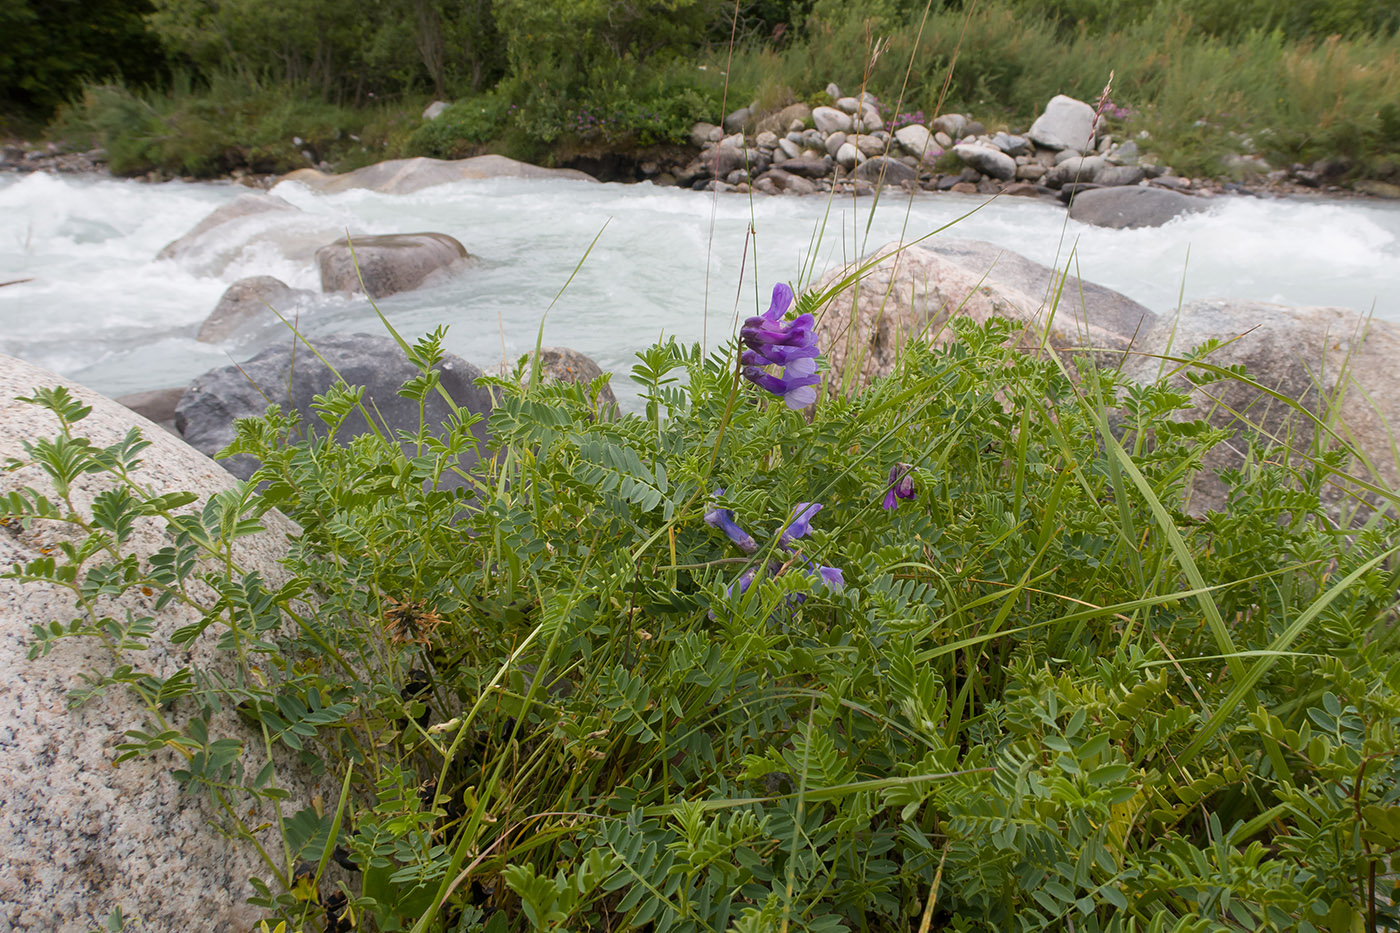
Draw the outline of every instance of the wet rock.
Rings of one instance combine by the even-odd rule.
[[[215,308],[199,329],[196,339],[202,342],[219,342],[241,330],[278,320],[269,307],[289,318],[293,305],[311,300],[315,293],[301,289],[293,289],[277,278],[270,276],[256,276],[238,280],[227,288]]]
[[[363,292],[372,298],[379,298],[420,287],[430,276],[446,272],[469,258],[467,251],[456,239],[442,233],[414,233],[344,238],[317,250],[316,259],[324,292]]]
[[[1200,199],[1157,188],[1133,186],[1129,187],[1104,188],[1080,193],[1074,200],[1069,212],[1072,219],[1093,225],[1120,229],[1159,226],[1177,217],[1205,210],[1206,206]]]
[[[283,180],[297,182],[324,193],[336,193],[356,188],[392,194],[410,193],[434,186],[465,180],[509,177],[514,178],[556,178],[595,182],[594,178],[579,170],[544,168],[497,155],[484,155],[460,160],[441,160],[422,157],[384,161],[344,174],[327,174],[315,169],[301,169],[284,176]]]
[[[391,436],[399,430],[417,431],[419,423],[418,402],[396,394],[403,384],[421,373],[391,338],[358,334],[314,337],[313,344],[325,363],[303,345],[273,347],[237,366],[215,369],[195,379],[177,404],[176,425],[187,443],[209,456],[234,440],[233,420],[262,414],[270,401],[301,413],[305,427],[321,433],[325,426],[310,405],[314,396],[325,393],[336,380],[327,363],[352,386],[365,386],[364,408],[383,420]],[[481,373],[475,366],[449,353],[439,365],[441,384],[457,405],[486,416],[492,409],[490,393],[474,384]],[[436,391],[426,398],[427,423],[436,426],[447,422],[453,413]],[[231,473],[245,480],[259,465],[253,458],[242,455],[222,462]],[[353,412],[337,434],[342,440],[370,432],[362,414]],[[484,451],[486,438],[485,423],[479,423],[472,429]],[[465,471],[475,463],[477,456],[469,453],[460,464]],[[453,480],[448,485],[463,485]]]
[[[249,193],[240,195],[208,214],[184,235],[163,247],[156,256],[156,260],[181,259],[200,251],[212,240],[218,239],[226,226],[248,218],[270,213],[300,213],[299,209],[280,197],[274,195]]]

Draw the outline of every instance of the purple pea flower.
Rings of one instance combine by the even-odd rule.
[[[748,318],[740,330],[741,340],[747,348],[741,356],[744,377],[766,391],[782,398],[787,406],[795,410],[807,407],[816,401],[820,377],[816,375],[818,351],[814,329],[815,323],[812,314],[802,314],[790,322],[783,319],[794,298],[792,290],[786,284],[780,283],[774,287],[770,308],[761,315]],[[766,372],[761,368],[768,365],[783,366],[783,374],[779,377]]]
[[[734,519],[734,514],[732,510],[720,508],[716,506],[706,511],[703,517],[705,523],[722,531],[740,550],[750,554],[757,550],[758,546],[754,538],[738,526]],[[723,495],[724,489],[718,489],[714,495],[718,496]]]
[[[898,463],[890,469],[887,491],[881,506],[886,510],[894,510],[898,504],[898,499],[912,499],[915,493],[911,474],[913,469],[911,465],[904,463]]]
[[[844,579],[842,571],[838,568],[818,565],[816,570],[827,588],[835,592],[841,591],[844,587]]]
[[[804,537],[811,532],[810,522],[823,507],[820,503],[802,502],[796,506],[793,517],[780,535],[780,542],[785,545],[791,545],[796,539]]]

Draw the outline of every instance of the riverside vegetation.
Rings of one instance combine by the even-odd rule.
[[[1338,514],[1319,499],[1346,462],[1339,425],[1299,451],[1259,438],[1222,511],[1195,518],[1181,511],[1182,493],[1223,430],[1170,418],[1189,398],[1166,384],[1128,386],[1115,370],[1007,347],[1010,324],[953,322],[957,339],[939,348],[911,342],[893,374],[851,394],[815,391],[820,358],[811,320],[856,274],[787,308],[786,292],[715,353],[665,342],[637,355],[644,412],[600,417],[593,386],[504,378],[489,422],[491,451],[465,485],[443,483],[477,441],[465,410],[445,425],[339,441],[336,428],[360,405],[356,389],[338,384],[316,404],[324,430],[311,439],[278,407],[241,424],[229,450],[263,462],[248,484],[209,499],[143,487],[138,434],[107,449],[83,441],[83,408],[61,388],[37,387],[30,399],[58,416],[62,431],[27,445],[23,456],[53,477],[56,497],[21,490],[0,501],[6,522],[63,522],[77,532],[58,552],[12,569],[13,576],[72,590],[76,613],[33,631],[36,657],[64,638],[100,639],[113,657],[73,694],[130,690],[151,721],[126,733],[119,754],[167,759],[190,794],[210,795],[230,831],[267,856],[259,897],[277,930],[590,930],[723,931],[850,930],[1353,931],[1400,927],[1400,655],[1395,616],[1399,542],[1394,492],[1376,487]],[[232,676],[192,667],[162,679],[142,668],[150,620],[109,616],[108,598],[145,586],[157,600],[197,603],[203,621],[173,640],[217,637]],[[250,798],[282,798],[277,746],[328,777],[342,794],[261,827],[239,822]],[[230,546],[273,508],[299,525],[277,587],[234,563]],[[213,710],[236,708],[263,732],[266,767],[241,768],[242,743],[207,727]],[[437,391],[441,330],[405,347],[421,371],[401,392],[420,401]],[[144,562],[122,550],[136,520],[167,522],[175,543]],[[80,515],[62,493],[79,475],[108,472],[118,484]],[[1173,362],[1202,384],[1248,376],[1211,366],[1203,349]]]
[[[33,130],[61,111],[49,132],[86,148],[96,137],[117,173],[158,172],[206,176],[234,171],[281,172],[325,161],[340,171],[402,155],[457,157],[491,151],[550,165],[615,152],[643,159],[657,146],[684,144],[690,127],[756,101],[768,113],[798,99],[821,104],[826,83],[870,92],[899,112],[968,113],[991,129],[1025,126],[1056,93],[1094,101],[1109,72],[1115,72],[1116,134],[1147,134],[1141,146],[1182,173],[1224,177],[1239,170],[1229,157],[1257,153],[1277,168],[1330,159],[1332,174],[1400,182],[1400,4],[1393,0],[982,0],[661,0],[624,4],[567,0],[426,0],[307,2],[290,7],[265,0],[109,0],[84,11],[101,50],[48,0],[23,0],[0,14],[7,30],[23,38],[0,62],[0,111],[14,128]],[[441,117],[425,124],[418,115],[433,96],[456,101]]]

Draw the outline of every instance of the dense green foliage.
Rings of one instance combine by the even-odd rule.
[[[120,748],[173,761],[190,793],[209,793],[236,833],[248,802],[281,786],[269,749],[282,746],[345,790],[338,806],[283,812],[281,834],[252,830],[269,859],[263,901],[297,931],[323,928],[315,883],[336,856],[352,868],[337,916],[361,930],[906,930],[1341,931],[1397,928],[1393,889],[1400,860],[1400,678],[1395,617],[1400,531],[1386,509],[1355,528],[1324,513],[1318,495],[1345,459],[1320,447],[1232,474],[1229,508],[1196,521],[1176,507],[1202,456],[1225,432],[1169,418],[1187,396],[1007,348],[1010,324],[962,328],[945,348],[909,347],[897,372],[851,398],[824,399],[810,418],[759,396],[736,376],[734,345],[711,357],[668,343],[638,354],[644,413],[600,418],[588,386],[505,382],[489,423],[493,465],[456,492],[443,482],[475,442],[466,411],[445,430],[337,439],[360,394],[341,385],[317,402],[321,437],[296,443],[297,424],[280,410],[241,424],[234,446],[265,464],[249,484],[188,511],[190,496],[157,495],[140,485],[138,437],[102,450],[81,441],[83,409],[60,389],[33,393],[62,419],[60,436],[28,445],[25,457],[53,475],[63,501],[24,491],[0,502],[7,520],[72,524],[76,542],[13,573],[73,590],[79,613],[35,630],[34,655],[66,637],[100,638],[114,659],[74,693],[129,689],[151,716]],[[143,668],[149,620],[108,617],[107,599],[141,586],[200,607],[204,621],[177,637],[218,640],[224,675],[197,666],[162,678]],[[301,526],[278,587],[238,566],[229,547],[275,506]],[[168,524],[174,543],[145,562],[122,551],[138,515]],[[209,710],[235,705],[264,737],[266,750],[209,731]],[[411,399],[435,393],[441,332],[410,348],[423,373],[402,390]],[[83,513],[66,498],[70,482],[88,472],[112,472],[118,484]],[[746,557],[704,516],[721,504],[757,543]],[[913,497],[882,509],[892,466],[912,465]],[[803,503],[821,503],[809,534],[782,538]],[[835,566],[845,579],[835,588],[817,571]],[[797,310],[818,310],[827,296],[806,296]]]
[[[636,150],[657,143],[684,143],[689,125],[757,100],[765,110],[819,95],[831,80],[847,90],[864,87],[901,112],[967,111],[992,127],[1023,128],[1057,92],[1095,101],[1113,72],[1115,101],[1127,116],[1114,130],[1149,134],[1141,146],[1184,173],[1221,175],[1226,155],[1257,151],[1276,165],[1340,157],[1355,176],[1400,179],[1400,0],[989,0],[975,4],[946,0],[752,0],[735,5],[717,0],[418,0],[275,3],[270,0],[153,0],[145,33],[127,35],[104,62],[65,48],[87,48],[81,35],[35,9],[62,6],[63,0],[15,6],[30,27],[53,34],[47,59],[0,54],[0,74],[12,72],[9,106],[47,115],[81,77],[126,76],[128,91],[91,94],[69,110],[62,127],[97,134],[107,148],[127,154],[118,170],[212,174],[238,166],[281,171],[306,164],[290,137],[318,137],[317,116],[336,127],[312,154],[345,168],[393,155],[464,155],[488,150],[549,163],[586,149]],[[132,69],[132,50],[159,39],[160,50],[144,61],[157,72],[167,58],[189,77],[169,92],[140,91],[152,74]],[[268,135],[286,99],[316,113],[279,140]],[[456,100],[450,123],[418,127],[418,111],[433,97]],[[136,99],[155,116],[124,127]],[[113,3],[131,29],[140,6]],[[385,104],[400,110],[401,121],[386,120]],[[232,104],[239,117],[217,119]],[[95,16],[90,28],[114,29]]]

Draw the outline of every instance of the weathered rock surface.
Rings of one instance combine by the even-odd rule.
[[[322,289],[327,292],[363,292],[375,299],[420,287],[430,276],[446,272],[470,258],[462,244],[448,235],[439,233],[414,233],[344,238],[319,249],[315,258],[320,271]]]
[[[323,424],[310,405],[314,396],[325,392],[335,381],[334,373],[303,345],[272,347],[242,364],[209,371],[192,382],[176,408],[176,425],[186,442],[205,454],[213,454],[234,440],[234,419],[262,414],[270,401],[301,412],[304,424],[319,431]],[[401,385],[420,373],[391,338],[356,334],[313,338],[316,350],[351,385],[365,386],[364,404],[367,411],[380,413],[392,432],[399,429],[418,430],[418,403],[397,394]],[[450,353],[439,366],[442,384],[457,405],[488,416],[492,406],[490,394],[474,382],[482,374],[475,366]],[[436,392],[428,394],[426,418],[433,426],[443,423],[451,414],[444,400]],[[258,465],[251,457],[241,455],[222,462],[229,471],[242,478],[248,478]],[[370,431],[361,413],[353,413],[337,435],[345,439]],[[485,424],[479,423],[473,430],[485,450]],[[476,460],[470,456],[461,465],[468,470]]]
[[[1088,104],[1064,95],[1056,95],[1048,104],[1045,110],[1033,123],[1027,135],[1032,142],[1045,148],[1058,150],[1068,148],[1083,150],[1092,148],[1095,118],[1095,109]]]
[[[152,422],[169,432],[178,436],[174,423],[176,406],[186,387],[181,386],[126,394],[112,399],[117,403]]]
[[[978,144],[961,144],[954,147],[954,153],[967,165],[988,176],[1008,181],[1015,177],[1016,165],[1014,158],[996,149]]]
[[[544,384],[559,382],[577,383],[587,385],[603,375],[603,371],[594,360],[579,351],[562,347],[541,347],[539,351],[540,361],[540,374]],[[486,374],[503,378],[512,378],[522,360],[521,385],[529,385],[535,352],[531,351],[519,359],[491,367]],[[610,385],[605,385],[592,401],[595,409],[603,413],[616,412],[617,401]]]
[[[177,760],[165,755],[112,764],[124,730],[146,725],[146,711],[116,687],[70,711],[65,698],[86,670],[110,671],[112,657],[101,645],[75,639],[61,641],[45,658],[26,659],[32,626],[75,616],[72,593],[40,585],[0,579],[0,746],[0,863],[0,929],[81,933],[104,928],[107,914],[120,904],[127,917],[140,916],[143,929],[242,933],[253,928],[262,913],[245,902],[253,892],[246,879],[269,876],[253,845],[228,839],[208,824],[215,816],[200,795],[185,794],[169,773]],[[150,442],[135,480],[158,492],[192,491],[204,496],[230,488],[235,480],[222,467],[116,402],[20,360],[0,356],[0,453],[24,459],[21,442],[56,436],[59,423],[49,411],[14,400],[40,386],[65,385],[93,411],[76,429],[100,446],[116,443],[135,425]],[[134,591],[110,603],[112,615],[154,615],[155,639],[134,661],[161,677],[193,662],[234,674],[227,654],[212,649],[218,633],[211,629],[186,649],[169,646],[169,635],[198,620],[199,614],[175,601],[155,612],[153,598]],[[285,577],[279,563],[295,527],[275,511],[262,517],[265,530],[234,544],[235,559],[274,585]],[[28,527],[0,525],[0,567],[35,559],[66,537],[56,528],[39,521]],[[247,773],[259,771],[262,739],[230,710],[214,718],[210,734],[243,738]],[[144,559],[173,540],[160,521],[140,519],[126,547]],[[48,477],[33,466],[0,474],[0,494],[29,485],[53,496]],[[289,813],[309,803],[314,792],[330,793],[284,767],[279,777],[292,795]],[[87,474],[73,483],[75,502],[84,511],[109,483],[103,475]],[[249,813],[250,825],[274,819],[270,811]],[[259,840],[275,852],[279,842],[266,831]]]
[[[1186,304],[1178,315],[1164,315],[1136,346],[1141,353],[1181,356],[1213,338],[1227,343],[1206,357],[1215,366],[1245,365],[1249,378],[1295,401],[1331,426],[1338,435],[1351,438],[1375,468],[1374,474],[1364,463],[1351,462],[1348,471],[1372,483],[1394,487],[1399,480],[1392,432],[1400,420],[1400,383],[1394,363],[1400,356],[1400,325],[1366,318],[1346,308],[1294,307],[1240,300],[1205,300]],[[1236,380],[1225,380],[1201,387],[1191,387],[1182,374],[1172,380],[1191,393],[1196,408],[1179,416],[1184,420],[1204,416],[1215,425],[1237,433],[1236,442],[1219,445],[1206,456],[1206,468],[1197,477],[1190,492],[1189,508],[1196,515],[1225,506],[1226,490],[1215,471],[1241,466],[1247,446],[1244,435],[1252,434],[1286,443],[1292,450],[1307,452],[1316,430],[1314,423],[1280,401]],[[1124,374],[1139,382],[1154,382],[1163,366],[1162,360],[1137,355],[1124,366]],[[1324,498],[1344,512],[1354,503],[1341,480],[1329,486]],[[1300,453],[1290,458],[1301,469],[1308,463]]]
[[[781,136],[787,132],[794,121],[806,122],[812,118],[812,109],[804,103],[794,103],[775,113],[762,118],[757,125],[758,132],[768,131]]]
[[[917,171],[899,160],[883,156],[876,156],[861,163],[855,170],[855,174],[858,179],[878,184],[897,185],[904,183],[913,183],[917,181]]]
[[[836,132],[851,132],[853,128],[853,121],[850,115],[832,107],[817,107],[812,112],[812,119],[816,128],[824,134],[830,134]]]
[[[1179,216],[1204,211],[1207,205],[1197,198],[1158,188],[1131,186],[1098,189],[1077,193],[1069,211],[1071,219],[1094,225],[1118,229],[1159,226]]]
[[[362,189],[392,194],[412,193],[433,186],[471,179],[510,178],[557,178],[596,182],[593,177],[574,169],[550,169],[521,162],[498,155],[484,155],[460,160],[441,160],[423,157],[383,161],[345,174],[329,174],[313,169],[301,169],[285,175],[282,180],[295,181],[324,193],[335,193],[352,189]]]
[[[275,194],[241,194],[208,214],[184,235],[163,247],[156,256],[156,260],[179,259],[199,250],[216,230],[243,219],[272,212],[289,213],[300,213],[299,209]]]
[[[947,321],[955,314],[979,322],[1002,316],[1024,326],[1013,340],[1039,344],[1041,333],[1048,328],[1050,345],[1072,356],[1089,348],[1110,353],[1115,362],[1130,345],[1136,332],[1148,328],[1154,317],[1151,311],[1108,289],[1083,282],[1083,299],[1066,300],[1063,296],[1079,290],[1082,284],[1073,279],[1064,287],[1060,303],[1052,310],[1051,269],[982,241],[948,240],[909,247],[895,256],[896,244],[888,244],[875,254],[886,257],[865,275],[856,290],[842,292],[820,313],[816,330],[834,378],[859,357],[859,377],[854,384],[863,385],[892,371],[905,343],[916,338],[940,344],[952,339]],[[824,277],[816,288],[824,288],[850,271],[837,269]]]
[[[315,293],[302,289],[294,289],[273,276],[254,276],[236,281],[224,292],[214,310],[200,327],[195,339],[204,342],[216,342],[229,338],[239,331],[278,320],[269,307],[286,316],[295,304],[311,299]]]

